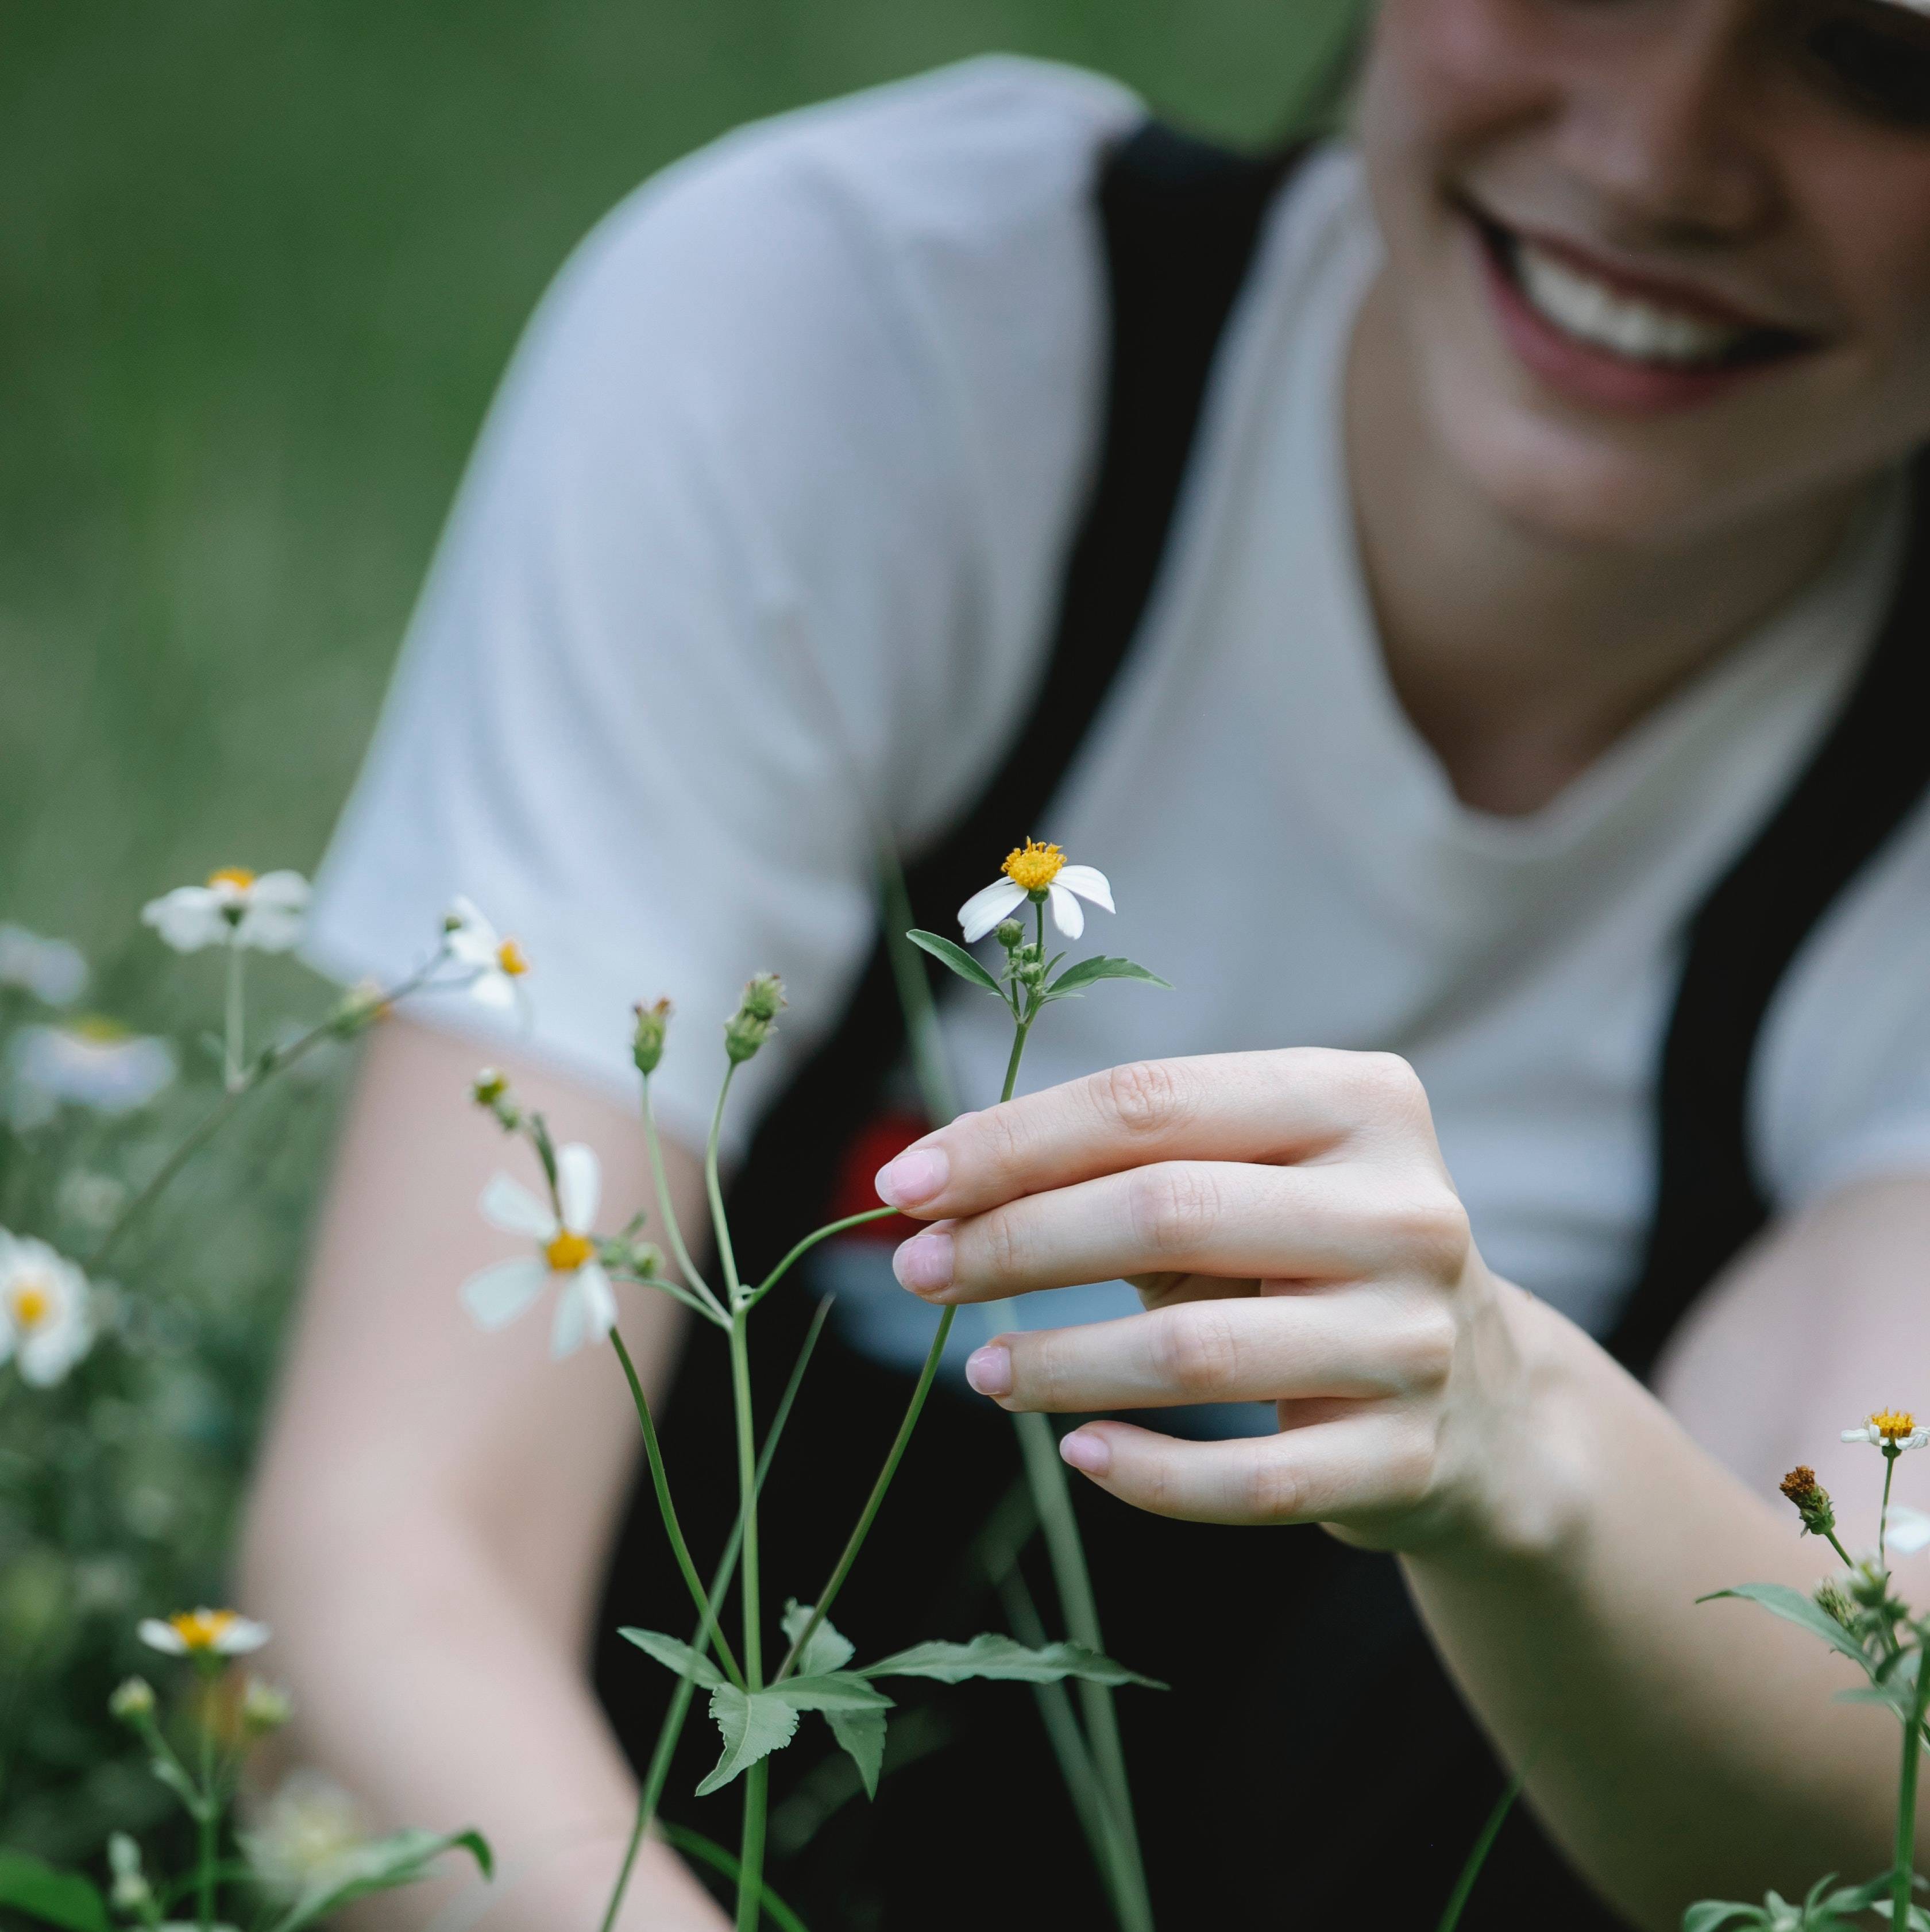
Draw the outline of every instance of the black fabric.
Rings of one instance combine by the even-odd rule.
[[[1766,1224],[1770,1209],[1749,1144],[1750,1075],[1758,1039],[1771,1000],[1795,956],[1849,882],[1896,830],[1930,784],[1930,460],[1919,459],[1912,478],[1913,538],[1905,572],[1886,622],[1852,696],[1780,808],[1702,903],[1687,932],[1684,965],[1665,1039],[1659,1083],[1656,1202],[1641,1274],[1611,1346],[1625,1364],[1646,1376],[1683,1312],[1707,1282]]]
[[[1315,1529],[1239,1532],[1148,1518],[1074,1485],[1110,1650],[1175,1688],[1119,1700],[1155,1900],[1168,1926],[1353,1922],[1369,1897],[1376,1918],[1396,1926],[1433,1924],[1503,1776],[1424,1639],[1391,1558],[1347,1550]],[[915,918],[940,929],[1014,838],[1035,830],[1131,643],[1164,550],[1215,348],[1287,158],[1243,160],[1149,126],[1110,157],[1098,189],[1114,331],[1098,481],[1069,563],[1057,632],[1028,722],[975,806],[909,878]],[[1659,1085],[1659,1206],[1641,1282],[1614,1347],[1644,1370],[1681,1312],[1767,1214],[1746,1147],[1747,1072],[1769,999],[1807,933],[1923,790],[1930,769],[1920,623],[1930,603],[1930,547],[1920,515],[1915,560],[1857,694],[1786,802],[1692,920]],[[1107,1923],[1102,1896],[1028,1696],[1013,1686],[975,1685],[908,1694],[894,1733],[917,1759],[887,1778],[877,1802],[835,1804],[801,1851],[787,1838],[828,1805],[842,1774],[826,1736],[812,1730],[773,1762],[773,1880],[819,1931],[948,1932],[996,1915],[1007,1932]],[[973,1538],[1020,1476],[1014,1438],[1002,1415],[942,1391],[934,1396],[838,1621],[869,1654],[928,1636],[964,1636],[998,1620],[969,1556]],[[881,948],[865,971],[848,1016],[762,1126],[739,1187],[740,1254],[757,1271],[820,1217],[838,1159],[903,1048],[888,962]],[[863,1498],[903,1407],[904,1382],[825,1342],[760,1511],[772,1590],[810,1596]],[[681,1508],[701,1553],[721,1546],[735,1510],[727,1376],[701,1334],[679,1382],[664,1429]],[[1558,1924],[1575,1932],[1615,1926],[1520,1808],[1503,1829],[1464,1922],[1471,1929]],[[639,1490],[610,1574],[604,1631],[652,1606],[681,1629],[684,1603],[646,1485]],[[634,1757],[647,1756],[667,1693],[664,1673],[607,1634],[598,1655],[598,1683]],[[802,1294],[772,1297],[757,1324],[756,1388],[766,1416],[803,1336],[808,1308]],[[725,1837],[735,1812],[688,1797],[716,1750],[712,1727],[694,1721],[669,1787],[668,1815]],[[1051,1600],[1035,1551],[1026,1560],[1035,1594]]]

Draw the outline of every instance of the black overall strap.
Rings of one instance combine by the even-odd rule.
[[[1662,1053],[1657,1102],[1658,1190],[1644,1268],[1611,1346],[1627,1366],[1646,1375],[1674,1326],[1701,1289],[1767,1222],[1770,1207],[1750,1148],[1751,1072],[1759,1036],[1774,994],[1801,947],[1848,886],[1920,801],[1930,781],[1930,460],[1920,460],[1911,480],[1911,533],[1907,563],[1884,628],[1854,691],[1804,772],[1750,845],[1704,899],[1687,927],[1686,956]]]
[[[916,923],[943,932],[955,928],[956,910],[1018,839],[1047,830],[1041,820],[1128,653],[1155,579],[1193,444],[1215,353],[1253,253],[1263,216],[1293,157],[1243,158],[1149,122],[1107,155],[1098,188],[1112,330],[1104,432],[1095,482],[1065,575],[1056,634],[1025,722],[975,803],[937,848],[910,866],[907,882]],[[903,1051],[904,1029],[889,956],[880,938],[841,1024],[814,1054],[763,1121],[739,1184],[757,1208],[749,1265],[775,1255],[820,1216],[841,1153],[874,1107],[880,1085]]]

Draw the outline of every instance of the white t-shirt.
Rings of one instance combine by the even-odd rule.
[[[679,1009],[658,1094],[670,1130],[700,1142],[723,1063],[719,1024],[753,970],[781,970],[791,998],[777,1040],[748,1070],[736,1137],[838,1016],[875,933],[869,813],[881,814],[913,858],[952,822],[999,760],[1038,676],[1099,434],[1106,315],[1092,186],[1101,148],[1143,112],[1117,86],[1066,68],[996,58],[751,128],[673,169],[622,204],[583,246],[539,310],[493,410],[426,590],[379,735],[319,880],[310,956],[342,976],[405,968],[451,894],[469,893],[530,953],[535,1048],[628,1098],[630,1003],[667,992]],[[1044,822],[1008,830],[1053,838],[1111,877],[1119,914],[1090,915],[1086,944],[1143,961],[1179,990],[1111,986],[1050,1010],[1028,1054],[1029,1087],[1134,1058],[1300,1043],[1399,1051],[1425,1079],[1447,1161],[1489,1262],[1600,1334],[1632,1277],[1653,1193],[1652,1090],[1684,918],[1782,794],[1857,674],[1895,578],[1903,534],[1899,484],[1809,592],[1632,731],[1543,811],[1506,819],[1464,807],[1394,699],[1380,658],[1350,519],[1338,410],[1344,342],[1378,248],[1355,157],[1335,148],[1305,164],[1270,216],[1210,391],[1200,444],[1141,643]],[[1920,809],[1803,950],[1771,1010],[1750,1100],[1755,1148],[1785,1208],[1856,1177],[1930,1165],[1930,817]],[[1009,1033],[992,1000],[951,1000],[947,1038],[967,1105],[996,1097]]]

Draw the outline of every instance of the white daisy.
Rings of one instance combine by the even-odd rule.
[[[1866,1442],[1896,1452],[1918,1448],[1930,1444],[1930,1430],[1917,1426],[1911,1412],[1879,1412],[1871,1414],[1864,1426],[1842,1432],[1841,1439],[1845,1442]]]
[[[1115,910],[1108,880],[1096,868],[1068,864],[1059,845],[1028,839],[1023,848],[1015,848],[1002,862],[1000,878],[971,897],[960,910],[958,916],[966,944],[975,943],[1027,901],[1042,897],[1049,902],[1053,922],[1062,934],[1076,940],[1083,933],[1084,916],[1077,901],[1082,898],[1110,913]]]
[[[137,1625],[137,1634],[149,1647],[167,1654],[200,1658],[226,1658],[251,1653],[267,1644],[271,1634],[268,1627],[227,1609],[202,1608],[176,1613],[165,1619],[147,1618]]]
[[[142,910],[142,921],[155,928],[166,944],[177,951],[190,953],[216,944],[272,952],[289,950],[299,939],[310,889],[303,875],[289,869],[259,875],[240,867],[224,867],[211,874],[204,885],[179,886],[148,904]]]
[[[0,1364],[13,1360],[23,1382],[43,1388],[58,1383],[89,1350],[94,1338],[88,1282],[81,1270],[38,1239],[13,1237],[0,1230]]]
[[[254,1874],[271,1892],[291,1898],[351,1858],[370,1835],[370,1822],[361,1805],[346,1790],[317,1771],[301,1767],[289,1773],[271,1799],[256,1815],[253,1830],[237,1835]]]
[[[460,896],[454,900],[443,922],[450,958],[474,971],[465,988],[480,1003],[492,1008],[510,1009],[519,1004],[517,982],[530,970],[528,960],[514,938],[502,937],[470,899]]]
[[[497,1174],[480,1199],[482,1214],[494,1226],[537,1242],[540,1252],[497,1264],[469,1278],[461,1291],[464,1306],[481,1326],[492,1330],[505,1326],[523,1312],[552,1280],[562,1284],[550,1336],[553,1356],[561,1360],[589,1340],[603,1340],[615,1326],[618,1310],[612,1286],[598,1257],[593,1229],[600,1199],[600,1168],[594,1150],[575,1142],[558,1149],[556,1158],[562,1216],[508,1175]]]
[[[162,1039],[131,1034],[111,1021],[91,1016],[63,1026],[37,1024],[20,1028],[8,1045],[8,1066],[21,1089],[11,1112],[25,1124],[37,1124],[62,1103],[77,1104],[110,1116],[135,1112],[154,1099],[175,1077],[177,1066],[173,1049]]]
[[[23,989],[46,1005],[58,1006],[70,1006],[84,991],[88,976],[88,963],[78,950],[66,941],[45,938],[16,925],[0,922],[0,986]]]

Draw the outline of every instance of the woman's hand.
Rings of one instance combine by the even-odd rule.
[[[1146,1313],[1067,1330],[1007,1334],[975,1352],[967,1369],[972,1385],[1008,1409],[1080,1412],[1267,1400],[1277,1404],[1281,1433],[1239,1441],[1185,1442],[1117,1421],[1089,1422],[1064,1439],[1064,1458],[1122,1500],[1160,1514],[1230,1523],[1326,1522],[1352,1540],[1410,1550],[1445,1537],[1488,1540],[1522,1520],[1520,1450],[1539,1435],[1529,1422],[1533,1304],[1485,1268],[1437,1146],[1425,1090],[1406,1063],[1389,1055],[1290,1049],[1132,1064],[960,1118],[899,1155],[877,1178],[880,1197],[935,1226],[902,1245],[894,1263],[901,1282],[933,1304],[996,1300],[1029,1291],[1125,1276],[1140,1289]]]

